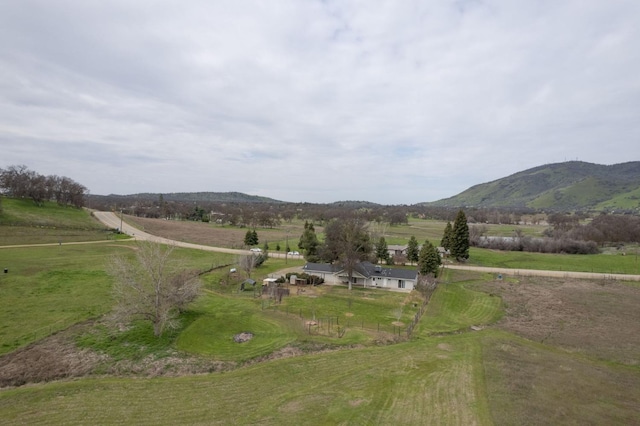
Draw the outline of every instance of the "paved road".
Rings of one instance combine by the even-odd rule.
[[[248,250],[232,249],[219,247],[215,247],[184,242],[164,238],[149,234],[128,224],[113,212],[102,212],[96,211],[92,213],[96,218],[108,227],[120,229],[124,233],[133,237],[137,240],[149,241],[182,247],[214,252],[219,252],[242,255],[253,254]],[[269,252],[269,257],[280,258],[302,259],[302,255],[289,255],[282,253]]]
[[[610,279],[632,281],[640,281],[640,275],[614,274],[562,271],[499,268],[452,264],[447,264],[445,267],[450,269],[467,270],[514,276],[537,276],[563,278],[594,279]],[[171,240],[146,233],[133,227],[125,222],[121,221],[120,217],[111,212],[94,212],[94,216],[110,228],[120,228],[122,223],[123,232],[140,240],[146,240],[183,247],[216,252],[220,252],[245,255],[251,253],[250,251],[207,246]],[[286,254],[269,252],[270,257],[286,258]],[[299,259],[303,257],[299,255],[288,257]]]

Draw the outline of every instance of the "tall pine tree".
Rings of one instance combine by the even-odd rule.
[[[441,246],[446,250],[451,250],[451,248],[453,237],[453,229],[450,221],[448,221],[445,228],[441,242]]]
[[[419,245],[415,236],[411,236],[407,247],[407,257],[408,261],[413,263],[417,263],[419,258]]]
[[[380,237],[378,241],[375,246],[375,251],[377,259],[389,263],[390,259],[389,251],[388,250],[388,246],[384,237]]]
[[[313,223],[305,221],[304,230],[299,240],[298,246],[300,250],[302,250],[307,260],[312,261],[317,257],[318,248],[320,243],[317,237]]]
[[[427,240],[423,245],[419,253],[418,270],[421,275],[426,275],[431,274],[435,277],[437,276],[439,267],[441,264],[441,259],[439,254],[435,246]]]
[[[465,213],[461,210],[459,210],[453,225],[451,247],[451,254],[457,261],[464,262],[469,258],[469,248],[470,244],[469,239],[469,229]]]

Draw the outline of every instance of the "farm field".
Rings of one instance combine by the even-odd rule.
[[[292,292],[279,303],[238,289],[244,275],[229,273],[237,260],[233,255],[176,248],[175,252],[187,266],[203,272],[204,294],[183,313],[181,327],[156,340],[146,322],[116,329],[104,318],[111,308],[110,290],[112,278],[105,272],[109,257],[116,252],[133,255],[136,245],[134,241],[114,241],[88,245],[0,249],[0,260],[10,273],[0,275],[0,424],[347,424],[638,424],[640,420],[640,340],[638,334],[640,287],[635,283],[520,277],[497,280],[493,275],[447,269],[411,337],[406,338],[405,328],[420,308],[420,295],[322,285]],[[304,262],[271,258],[251,275],[259,282],[264,276],[279,276]],[[492,264],[536,262],[508,252],[502,258],[487,250],[472,251],[472,260]],[[633,267],[633,256],[606,254],[585,257],[603,259],[602,269],[621,259]],[[232,340],[235,333],[254,331],[255,338],[240,344]],[[436,233],[436,225],[423,223],[425,234]],[[552,269],[554,260],[540,260]]]
[[[515,269],[529,269],[590,272],[601,273],[640,274],[639,246],[629,247],[629,252],[624,256],[618,251],[608,251],[602,254],[586,255],[551,254],[520,252],[505,252],[471,247],[469,265],[500,267]],[[125,217],[127,221],[135,224],[146,232],[172,239],[207,245],[234,248],[241,247],[247,228],[233,228],[211,224],[191,222],[183,222]],[[421,244],[426,238],[438,245],[447,222],[439,221],[411,219],[408,225],[389,227],[384,228],[385,238],[388,244],[406,244],[413,234]],[[298,249],[297,244],[305,222],[295,221],[287,223],[276,229],[257,229],[262,245],[266,239],[272,249],[278,244],[285,250],[287,234],[289,246],[294,250]],[[491,235],[513,236],[514,225],[487,225]],[[538,225],[519,226],[527,235],[540,235],[545,227]],[[319,234],[323,229],[317,226],[316,230]]]
[[[599,423],[631,423],[640,416],[640,369],[638,361],[640,342],[632,336],[640,297],[639,288],[619,283],[586,283],[527,279],[502,281],[468,272],[449,271],[448,282],[437,289],[411,341],[371,345],[370,333],[354,327],[346,333],[344,345],[324,336],[309,336],[299,323],[286,321],[287,313],[263,308],[246,295],[212,293],[196,303],[181,331],[136,357],[136,338],[146,347],[149,342],[128,332],[128,339],[117,342],[122,352],[116,366],[129,356],[143,365],[148,357],[170,358],[169,364],[145,371],[127,370],[118,374],[96,361],[111,377],[101,378],[90,373],[82,380],[53,382],[0,391],[1,424],[60,424],[136,422],[142,424],[207,423],[262,424],[388,423],[413,424],[519,424],[524,419],[533,419],[532,423],[585,423],[597,418]],[[253,327],[259,320],[269,338],[233,352],[228,333]],[[201,366],[176,373],[170,365],[186,358]],[[225,333],[215,329],[216,314],[225,325],[246,317]],[[557,307],[572,301],[566,313]],[[594,331],[584,324],[599,324]],[[275,350],[276,357],[263,356]],[[161,376],[152,380],[135,378]],[[245,312],[247,302],[254,307]],[[328,297],[323,303],[334,305]],[[84,351],[96,344],[89,342]]]

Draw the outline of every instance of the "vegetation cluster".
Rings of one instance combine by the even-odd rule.
[[[54,175],[45,176],[29,169],[24,165],[13,165],[4,169],[0,169],[0,190],[4,195],[16,198],[27,198],[33,200],[37,205],[41,205],[46,201],[54,201],[61,205],[67,205],[79,208],[84,206],[84,197],[87,192],[87,188],[67,177]]]
[[[218,422],[222,424],[544,424],[634,424],[639,415],[640,383],[637,361],[640,342],[636,328],[640,295],[636,284],[603,279],[590,281],[513,276],[504,277],[447,268],[437,280],[427,272],[412,294],[336,286],[299,286],[301,291],[279,301],[257,292],[238,291],[246,275],[235,255],[177,248],[171,253],[182,261],[178,268],[151,267],[170,287],[181,282],[174,271],[196,271],[185,278],[199,278],[205,291],[187,304],[178,304],[172,312],[173,327],[156,338],[152,321],[135,321],[115,328],[101,320],[114,311],[119,277],[154,275],[140,270],[144,248],[132,241],[110,241],[102,244],[3,248],[2,259],[11,271],[0,276],[3,308],[0,312],[0,385],[0,415],[6,424],[46,424],[116,423],[165,424]],[[492,266],[527,267],[530,263],[547,268],[570,263],[605,272],[624,264],[627,273],[637,273],[637,259],[627,256],[552,256],[535,253],[503,253],[470,247],[467,262]],[[367,221],[371,256],[387,242],[410,242],[407,255],[423,266],[433,262],[426,248],[444,236],[445,222],[410,218],[409,225],[386,227]],[[353,224],[325,221],[312,227],[320,250],[329,235],[336,236],[332,248],[351,241],[355,253],[365,240]],[[43,208],[10,199],[1,217],[27,215],[36,210],[43,216],[64,211],[80,227],[92,219],[87,212],[45,203]],[[298,259],[269,257],[256,272],[257,280],[303,264]],[[196,225],[199,233],[228,230],[226,224],[156,221],[174,226]],[[514,226],[487,225],[489,234],[507,235]],[[114,255],[124,259],[129,272],[122,272],[108,261]],[[304,234],[311,226],[294,217],[292,228]],[[233,335],[252,331],[254,339],[236,344]],[[522,227],[525,236],[543,230],[543,226]],[[242,241],[246,229],[234,229],[237,241]],[[275,229],[259,230],[274,241]],[[342,236],[337,230],[352,232],[353,239]]]

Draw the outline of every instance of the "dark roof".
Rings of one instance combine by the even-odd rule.
[[[342,269],[336,265],[325,263],[315,263],[309,262],[304,265],[303,270],[309,273],[314,272],[331,273],[335,273]]]
[[[378,276],[383,277],[401,279],[415,280],[417,276],[417,270],[394,268],[386,268],[379,265],[375,265],[369,262],[359,262],[354,269],[354,270],[365,277],[369,278]],[[334,274],[344,270],[342,266],[324,263],[307,263],[303,268],[305,272],[311,273],[313,272],[332,273]]]
[[[402,279],[416,279],[417,275],[417,270],[394,268],[386,268],[379,265],[375,265],[369,262],[360,262],[355,268],[358,272],[367,277],[374,277],[378,276],[382,277]]]

